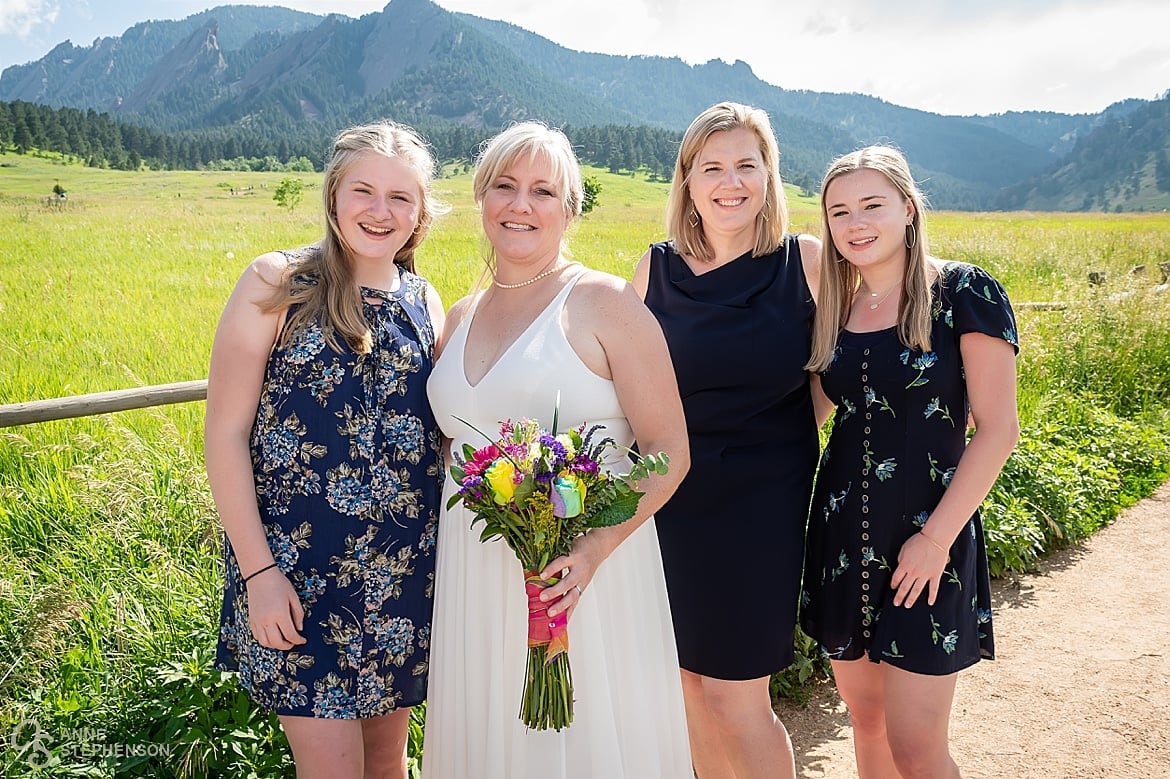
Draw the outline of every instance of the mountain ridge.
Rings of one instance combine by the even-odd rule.
[[[326,135],[349,123],[387,116],[431,127],[451,126],[491,132],[513,121],[535,118],[566,127],[645,125],[678,134],[701,109],[720,100],[737,100],[767,109],[780,141],[784,177],[811,190],[831,157],[867,143],[889,142],[904,150],[937,207],[978,209],[1091,206],[1100,209],[1170,207],[1170,178],[1143,174],[1135,186],[1133,171],[1151,169],[1165,156],[1169,132],[1155,127],[1165,112],[1140,112],[1158,101],[1125,100],[1091,116],[1026,111],[984,116],[946,116],[899,106],[869,95],[791,90],[760,80],[746,61],[688,64],[676,57],[610,55],[573,51],[513,24],[444,10],[429,0],[391,0],[383,10],[359,17],[309,14],[278,7],[222,5],[176,21],[147,21],[81,48],[65,40],[36,62],[11,66],[0,73],[0,99],[108,112],[119,120],[158,131],[246,132],[261,125],[290,136]],[[1140,116],[1146,147],[1119,161],[1117,174],[1093,163],[1095,143],[1116,143],[1128,116]]]

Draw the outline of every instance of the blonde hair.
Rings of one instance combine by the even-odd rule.
[[[746,128],[755,134],[767,176],[764,205],[756,220],[755,230],[756,242],[752,252],[753,257],[771,254],[781,245],[788,226],[788,210],[779,168],[779,150],[769,118],[765,110],[733,102],[721,102],[705,110],[696,117],[685,132],[681,141],[667,204],[666,229],[668,238],[674,241],[677,251],[705,262],[714,259],[714,252],[706,237],[700,219],[692,223],[692,215],[697,213],[689,191],[689,185],[696,158],[712,134],[739,128]]]
[[[551,169],[552,183],[561,198],[565,217],[569,223],[581,214],[584,195],[583,179],[578,160],[566,135],[561,131],[540,122],[529,121],[514,124],[484,143],[476,162],[476,168],[473,178],[473,194],[476,205],[482,208],[487,191],[495,180],[509,170],[522,158],[530,162],[538,158],[548,162]],[[495,249],[488,245],[486,260],[489,272],[495,272]],[[562,254],[569,254],[566,239],[562,236],[560,249]]]
[[[905,346],[926,351],[931,350],[932,302],[931,290],[936,274],[930,262],[926,230],[926,199],[914,180],[908,163],[902,153],[892,147],[874,145],[838,157],[829,166],[820,188],[822,233],[821,270],[810,360],[805,367],[809,370],[823,371],[831,364],[841,329],[845,328],[860,282],[860,275],[855,267],[843,257],[832,239],[825,197],[829,185],[840,176],[862,169],[874,170],[884,175],[899,193],[903,202],[911,205],[913,214],[906,233],[907,251],[897,329],[899,339]]]
[[[262,308],[267,312],[283,310],[298,304],[286,322],[280,338],[281,345],[310,323],[319,320],[326,342],[338,351],[337,333],[358,354],[370,352],[373,338],[362,310],[360,291],[353,275],[352,249],[346,242],[336,218],[336,200],[341,181],[364,156],[372,154],[401,159],[417,174],[420,198],[418,222],[409,238],[393,259],[396,264],[413,273],[415,269],[415,251],[427,235],[435,217],[448,211],[450,207],[437,199],[432,190],[436,163],[424,140],[411,128],[387,120],[345,129],[336,136],[325,172],[322,190],[326,219],[325,234],[321,241],[309,250],[298,253],[285,272],[280,285]]]

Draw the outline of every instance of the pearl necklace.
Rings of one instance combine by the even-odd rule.
[[[887,299],[894,289],[898,288],[902,284],[902,280],[900,280],[893,285],[892,285],[881,295],[880,299],[875,302],[870,302],[868,306],[870,310],[875,310]],[[880,293],[871,290],[869,293],[870,298],[877,298]]]
[[[557,267],[556,260],[554,264],[544,271],[525,281],[510,284],[499,282],[493,273],[493,284],[503,289],[515,289],[524,287],[535,283],[562,269],[561,267]]]

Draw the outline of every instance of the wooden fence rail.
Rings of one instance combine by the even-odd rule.
[[[207,392],[207,379],[102,392],[76,396],[4,405],[0,405],[0,428],[54,420],[87,416],[104,413],[201,400],[205,400]]]
[[[207,379],[103,392],[84,395],[4,405],[0,405],[0,428],[126,410],[206,399]],[[1016,304],[1016,309],[1049,310],[1064,310],[1068,304],[1063,302],[1024,302]],[[1170,262],[1162,262],[1159,266],[1162,276],[1162,283],[1153,289],[1156,293],[1170,290]],[[1099,286],[1106,282],[1106,274],[1099,272],[1089,272],[1090,285]],[[1142,264],[1131,269],[1131,275],[1144,275],[1146,268]]]

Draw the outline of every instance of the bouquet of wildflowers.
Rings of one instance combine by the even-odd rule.
[[[543,430],[535,420],[502,421],[498,438],[479,450],[465,444],[450,470],[460,490],[448,502],[448,509],[459,501],[476,515],[472,523],[483,522],[481,542],[503,538],[523,566],[529,613],[527,671],[519,716],[528,728],[541,730],[566,728],[573,720],[573,700],[571,670],[568,657],[567,615],[563,612],[551,620],[539,596],[542,590],[557,584],[560,578],[540,579],[540,572],[554,559],[571,551],[575,538],[590,529],[617,525],[635,515],[642,493],[637,490],[637,482],[652,473],[666,474],[670,459],[663,453],[641,456],[598,434],[601,427],[583,425],[557,435],[555,413],[552,432]],[[627,474],[607,473],[600,465],[612,449],[626,449],[634,458]]]

